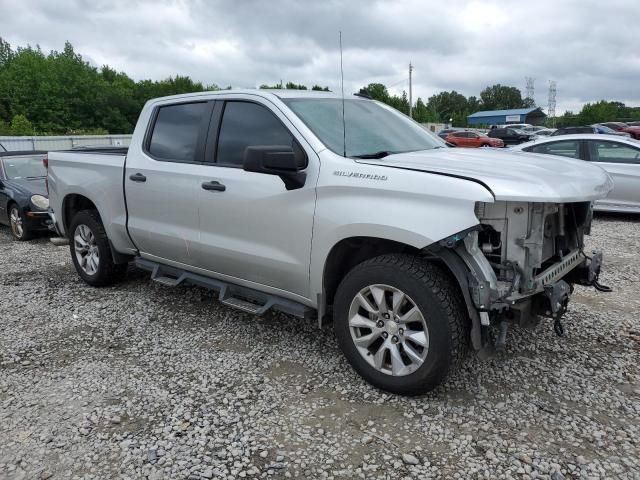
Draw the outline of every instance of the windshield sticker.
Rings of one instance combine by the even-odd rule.
[[[367,179],[371,180],[384,181],[388,180],[388,177],[384,175],[368,174],[357,172],[352,172],[336,170],[333,173],[334,175],[344,177],[358,178]]]

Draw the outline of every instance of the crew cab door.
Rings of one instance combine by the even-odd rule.
[[[213,274],[233,282],[255,287],[266,286],[308,298],[311,241],[315,202],[315,188],[319,167],[319,158],[281,111],[269,101],[255,96],[236,96],[217,105],[212,120],[206,155],[207,166],[199,192],[201,227],[198,249],[199,265]],[[306,181],[302,187],[288,190],[280,176],[244,171],[242,165],[247,146],[277,146],[288,145],[303,149],[307,156]]]
[[[150,257],[154,260],[162,262],[170,261],[193,266],[197,265],[194,248],[199,236],[198,196],[201,190],[200,186],[205,168],[202,162],[211,113],[215,102],[211,101],[182,101],[181,103],[161,104],[152,111],[148,128],[143,140],[130,147],[127,157],[124,181],[128,218],[128,232],[143,257]]]

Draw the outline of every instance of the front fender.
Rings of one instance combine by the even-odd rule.
[[[310,279],[310,298],[314,299],[323,296],[323,274],[326,261],[332,248],[343,239],[354,237],[370,237],[394,241],[422,249],[444,238],[477,225],[478,220],[474,212],[475,202],[493,202],[494,198],[488,190],[478,183],[464,179],[429,173],[390,168],[379,165],[363,165],[336,155],[324,153],[317,189],[317,200],[312,245]]]

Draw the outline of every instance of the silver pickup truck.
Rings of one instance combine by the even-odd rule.
[[[470,346],[483,357],[504,346],[508,325],[533,326],[542,317],[550,317],[558,332],[574,284],[598,286],[601,254],[587,255],[582,246],[592,219],[591,201],[607,196],[613,182],[603,170],[586,162],[498,150],[448,148],[439,138],[388,106],[358,95],[344,99],[330,93],[290,91],[221,91],[176,96],[150,100],[143,109],[128,149],[88,149],[49,153],[48,164],[49,211],[58,234],[69,238],[71,257],[79,275],[91,286],[106,286],[122,279],[130,262],[151,272],[152,279],[165,285],[196,284],[216,291],[221,302],[256,315],[272,309],[322,321],[332,320],[338,343],[354,369],[375,386],[399,394],[418,394],[435,388],[460,363]]]

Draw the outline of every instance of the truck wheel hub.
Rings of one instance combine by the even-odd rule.
[[[381,373],[393,376],[405,376],[414,372],[425,362],[429,349],[429,333],[426,321],[419,307],[409,296],[397,288],[388,285],[376,284],[364,288],[357,293],[351,303],[348,316],[351,337],[357,350],[369,365]]]

